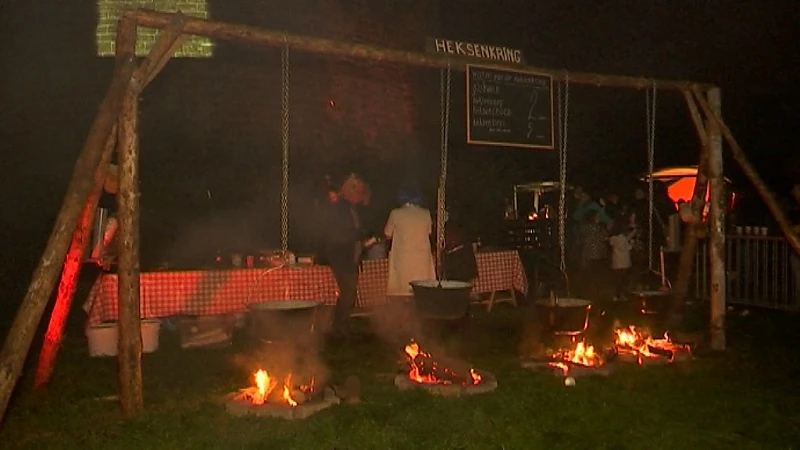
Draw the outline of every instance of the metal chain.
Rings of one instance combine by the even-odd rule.
[[[440,134],[441,140],[440,171],[439,188],[437,192],[437,260],[440,274],[440,278],[443,277],[442,262],[443,261],[442,254],[445,244],[445,225],[446,203],[446,188],[448,157],[450,110],[450,106],[451,68],[449,62],[447,68],[440,71]]]
[[[562,103],[562,90],[560,84],[558,88],[558,115],[560,135],[559,136],[559,180],[560,188],[559,192],[558,229],[559,236],[560,268],[563,274],[566,270],[566,256],[565,247],[566,231],[565,227],[566,215],[566,187],[567,165],[568,121],[569,93],[569,74],[565,73],[563,93],[563,106]]]
[[[656,85],[653,81],[652,89],[646,96],[647,129],[648,159],[648,206],[649,210],[648,219],[648,267],[652,272],[654,255],[653,248],[653,240],[654,232],[653,228],[654,206],[654,182],[653,178],[654,168],[655,121],[656,111]]]
[[[281,249],[284,253],[288,251],[288,205],[289,183],[289,148],[290,128],[289,113],[290,109],[289,92],[290,71],[289,58],[289,45],[283,47],[281,61],[281,91],[282,135],[282,173],[281,204]]]

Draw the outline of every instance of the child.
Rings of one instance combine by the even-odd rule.
[[[622,300],[626,293],[626,287],[630,270],[632,265],[631,258],[631,251],[633,248],[632,240],[634,232],[629,230],[627,223],[623,220],[617,219],[612,227],[609,240],[611,248],[611,266],[616,282],[616,300]]]

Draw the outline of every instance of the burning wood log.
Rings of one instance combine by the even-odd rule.
[[[405,351],[410,363],[410,367],[409,378],[419,383],[431,383],[452,384],[471,385],[480,383],[481,378],[469,365],[451,358],[434,357],[430,354],[419,349],[418,343],[413,342],[405,347]]]
[[[416,370],[416,378],[420,378],[425,381],[429,380],[447,383],[465,384],[471,382],[470,372],[468,367],[464,367],[456,368],[456,363],[452,361],[447,361],[440,359],[434,359],[431,355],[422,353],[414,357],[412,362]]]
[[[615,330],[617,336],[615,344],[620,362],[635,363],[642,365],[656,364],[658,365],[669,364],[676,361],[684,361],[691,358],[691,346],[672,342],[667,333],[663,338],[657,339],[652,338],[647,332],[641,332],[632,325],[627,328]]]

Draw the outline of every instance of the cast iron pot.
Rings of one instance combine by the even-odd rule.
[[[249,332],[251,337],[267,341],[293,341],[306,339],[314,330],[316,314],[321,303],[314,301],[286,300],[276,300],[255,303],[248,305],[249,315]]]
[[[549,329],[557,335],[578,335],[584,332],[588,329],[592,305],[591,301],[583,299],[569,297],[537,302],[536,307],[541,313]]]
[[[633,300],[632,306],[637,314],[646,315],[665,316],[669,311],[673,297],[672,292],[660,290],[642,290],[640,291],[633,291],[629,293],[629,298]]]
[[[420,318],[452,320],[464,318],[469,313],[470,295],[472,288],[472,284],[460,281],[444,280],[420,280],[410,282],[414,295],[415,311]]]

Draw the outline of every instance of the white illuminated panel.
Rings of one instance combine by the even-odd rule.
[[[188,16],[203,18],[209,18],[208,0],[97,0],[98,22],[96,32],[96,43],[98,56],[113,56],[115,51],[116,27],[122,13],[127,9],[133,9],[142,8],[167,12],[175,12],[180,11]],[[192,36],[176,53],[175,57],[211,57],[213,53],[213,43],[210,39]],[[139,27],[136,48],[136,56],[147,56],[160,31],[160,30]]]

